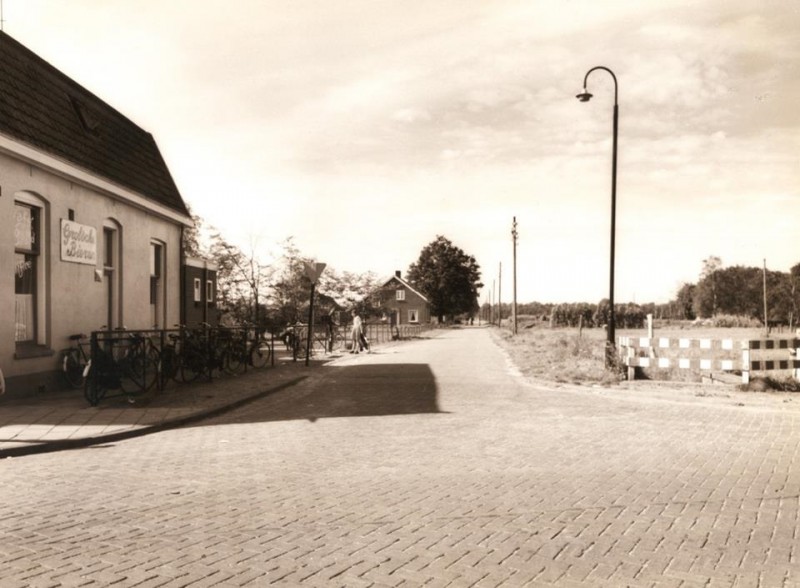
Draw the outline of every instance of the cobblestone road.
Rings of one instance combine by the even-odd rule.
[[[485,329],[464,329],[346,359],[318,370],[302,384],[200,426],[161,433],[109,446],[0,461],[0,586],[137,586],[141,587],[228,586],[799,586],[798,513],[800,506],[800,399],[732,392],[652,389],[546,388],[526,383],[514,372]]]

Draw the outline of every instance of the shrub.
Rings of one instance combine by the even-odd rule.
[[[756,318],[740,315],[716,315],[711,320],[711,326],[722,328],[759,328],[763,324]]]

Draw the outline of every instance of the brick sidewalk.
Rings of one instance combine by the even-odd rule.
[[[282,362],[275,367],[253,370],[241,375],[218,378],[210,382],[197,382],[190,385],[177,385],[171,382],[163,391],[154,391],[132,403],[119,396],[108,396],[95,407],[88,405],[81,390],[68,390],[36,396],[16,398],[0,398],[0,458],[11,457],[69,449],[121,440],[180,426],[218,415],[298,383],[319,367],[319,361],[306,368],[302,362]],[[324,358],[327,362],[336,357],[332,355]]]

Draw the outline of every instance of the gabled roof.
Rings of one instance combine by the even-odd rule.
[[[6,34],[0,31],[0,132],[12,138],[126,188],[182,214],[190,215],[152,136],[107,104]]]
[[[429,299],[423,294],[416,289],[410,284],[397,275],[393,275],[393,276],[384,282],[382,288],[384,288],[392,282],[396,282],[413,292],[423,299],[425,302],[430,303]]]

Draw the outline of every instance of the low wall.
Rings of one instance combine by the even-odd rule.
[[[800,339],[794,338],[748,340],[693,338],[619,337],[618,350],[622,361],[628,368],[628,378],[633,379],[636,367],[645,368],[690,370],[702,374],[712,372],[741,372],[743,383],[748,383],[754,373],[781,372],[800,381]]]

